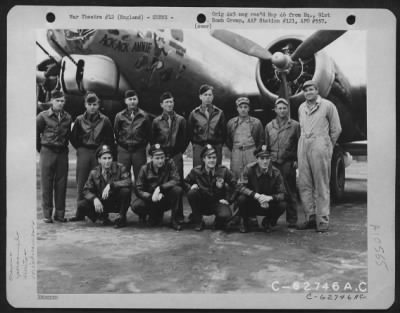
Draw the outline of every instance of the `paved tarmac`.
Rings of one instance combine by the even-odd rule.
[[[37,215],[38,219],[37,240],[38,262],[38,293],[46,294],[159,293],[260,293],[277,292],[281,293],[300,292],[327,283],[330,289],[335,281],[343,292],[344,285],[349,283],[353,290],[367,279],[367,162],[354,162],[346,170],[346,193],[342,203],[332,205],[330,232],[321,234],[312,230],[300,231],[287,229],[284,214],[272,233],[266,234],[254,225],[252,233],[240,234],[236,227],[229,233],[211,230],[213,217],[206,217],[207,227],[203,232],[195,232],[192,225],[186,225],[181,233],[168,228],[169,214],[165,214],[163,226],[155,228],[149,228],[139,224],[136,215],[129,211],[127,228],[117,229],[87,222],[44,224],[40,204],[40,191],[38,187]],[[67,198],[67,217],[73,216],[75,209],[75,163],[72,159],[70,165]],[[185,217],[189,215],[190,209],[185,197],[184,204]],[[190,169],[190,160],[185,161],[185,173]],[[299,211],[300,222],[304,221],[304,214]]]

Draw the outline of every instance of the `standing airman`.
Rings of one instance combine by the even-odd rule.
[[[155,118],[152,123],[152,144],[159,143],[165,152],[166,153],[166,157],[173,160],[177,168],[180,178],[180,183],[183,188],[183,155],[188,145],[187,127],[185,118],[174,111],[174,98],[170,92],[164,92],[160,98],[160,104],[163,110],[163,113]],[[177,218],[182,221],[184,220],[182,201],[180,202],[178,215]]]
[[[298,122],[289,117],[289,105],[286,99],[282,98],[278,98],[275,102],[275,108],[276,118],[266,125],[265,130],[265,141],[267,148],[270,152],[273,166],[279,169],[282,175],[288,195],[288,204],[286,212],[286,220],[289,228],[295,228],[297,223],[297,202],[296,179],[297,147],[300,134],[300,127]]]
[[[231,161],[230,165],[231,169],[237,180],[239,178],[245,166],[250,163],[255,161],[254,153],[255,149],[264,143],[264,136],[263,127],[261,121],[258,119],[249,115],[250,105],[250,100],[246,97],[239,97],[236,101],[238,116],[229,120],[227,126],[227,137],[226,144],[231,151]]]
[[[303,83],[303,90],[306,101],[301,104],[299,108],[299,117],[301,132],[298,148],[299,190],[306,217],[306,221],[303,225],[299,225],[298,229],[308,229],[313,228],[320,232],[324,232],[328,231],[329,225],[330,203],[330,184],[331,160],[333,149],[342,130],[339,117],[338,112],[334,104],[328,100],[320,97],[317,85],[314,81],[310,80]]]
[[[201,152],[207,143],[211,144],[215,147],[217,155],[217,161],[220,165],[222,161],[222,148],[226,138],[226,120],[223,111],[214,105],[213,104],[214,95],[213,92],[213,87],[209,85],[202,85],[199,90],[199,97],[201,101],[201,105],[193,110],[190,114],[188,120],[188,129],[189,137],[192,143],[193,151],[193,167],[197,166],[202,164]]]
[[[53,213],[53,190],[54,194],[55,213],[54,220],[61,222],[65,222],[65,212],[66,192],[68,172],[68,146],[71,129],[71,116],[63,110],[65,102],[64,92],[54,89],[51,93],[51,107],[47,110],[40,113],[37,117],[37,150],[40,154],[41,187],[42,195],[42,208],[44,216],[44,222],[49,223],[53,221],[52,217]]]
[[[124,95],[124,100],[127,108],[117,114],[114,121],[114,130],[116,141],[118,145],[117,150],[117,156],[118,162],[122,163],[127,169],[129,172],[133,167],[133,172],[136,180],[140,169],[147,162],[146,149],[151,133],[151,123],[146,113],[138,107],[139,103],[139,98],[135,90],[127,90]]]

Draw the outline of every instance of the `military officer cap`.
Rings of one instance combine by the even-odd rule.
[[[318,87],[315,81],[311,80],[309,80],[305,82],[304,83],[302,87],[303,91],[306,87],[313,86],[317,89],[318,89]]]
[[[201,95],[208,91],[209,90],[213,91],[214,88],[210,85],[206,84],[204,84],[200,87],[199,91],[199,95]]]
[[[202,150],[200,155],[202,159],[203,158],[206,156],[213,155],[211,154],[216,154],[216,149],[211,144],[207,144]]]
[[[63,91],[55,89],[56,90],[52,90],[51,93],[51,99],[54,99],[64,97],[64,95]]]
[[[254,152],[255,157],[257,158],[263,156],[270,157],[270,153],[267,149],[267,146],[265,145],[261,145],[263,146],[259,146]]]
[[[173,95],[169,92],[165,92],[161,95],[160,99],[160,103],[162,103],[164,100],[173,98]]]
[[[250,105],[250,100],[246,97],[239,97],[236,101],[236,106],[240,106],[241,104],[245,104]]]
[[[103,155],[107,153],[111,154],[112,156],[112,150],[110,146],[106,145],[102,145],[98,147],[96,151],[96,157],[99,158]]]
[[[152,145],[151,144],[149,151],[150,156],[154,156],[160,154],[164,154],[165,156],[165,152],[164,150],[159,143],[157,143]]]
[[[125,98],[130,98],[136,96],[137,96],[137,94],[135,90],[126,90],[124,94],[124,98],[127,99]]]
[[[99,99],[95,92],[90,91],[86,93],[85,97],[85,101],[86,103],[90,103],[91,104],[99,101]]]
[[[288,106],[289,104],[287,100],[283,98],[278,98],[275,102],[275,106],[279,104],[279,103],[283,103],[287,105]]]

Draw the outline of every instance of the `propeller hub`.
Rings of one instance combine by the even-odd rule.
[[[278,51],[273,54],[271,59],[272,63],[276,68],[280,70],[284,70],[288,69],[291,62],[290,56]]]

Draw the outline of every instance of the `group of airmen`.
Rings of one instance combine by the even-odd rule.
[[[289,103],[283,98],[278,98],[275,103],[276,118],[264,127],[259,119],[249,115],[251,101],[246,97],[239,97],[236,101],[238,115],[227,122],[223,111],[213,104],[213,86],[203,84],[199,90],[200,105],[191,112],[187,120],[174,111],[174,96],[169,92],[163,93],[159,99],[163,113],[151,121],[146,113],[139,108],[139,96],[134,90],[127,90],[124,95],[125,109],[117,114],[113,125],[107,116],[100,112],[100,98],[92,91],[85,95],[86,112],[78,116],[73,124],[70,114],[63,110],[65,99],[63,91],[53,90],[51,96],[51,107],[37,116],[37,150],[40,154],[40,163],[42,206],[45,223],[85,221],[86,217],[93,222],[100,220],[103,225],[113,225],[116,229],[127,226],[127,214],[129,207],[138,215],[139,222],[151,226],[161,225],[165,210],[171,210],[170,226],[177,231],[181,230],[185,220],[182,199],[185,192],[191,209],[188,219],[196,231],[202,231],[205,227],[203,215],[215,215],[213,228],[223,230],[228,228],[234,216],[239,217],[239,231],[244,233],[250,230],[252,216],[263,216],[261,226],[269,233],[286,210],[287,227],[299,229],[314,229],[319,232],[327,232],[329,227],[330,196],[329,183],[332,152],[341,131],[339,116],[334,103],[320,97],[316,83],[311,80],[302,84],[306,101],[299,108],[299,123],[289,117]],[[66,194],[68,171],[68,147],[70,141],[77,153],[76,173],[77,193],[76,214],[68,220],[65,216]],[[183,171],[183,155],[190,141],[193,149],[193,167],[185,178]],[[230,169],[222,165],[222,151],[224,143],[231,151]],[[298,224],[298,193],[307,219],[303,224]],[[119,217],[113,222],[108,218],[111,212],[119,213]],[[298,192],[296,184],[296,167],[299,171]],[[147,153],[151,159],[147,163]]]

